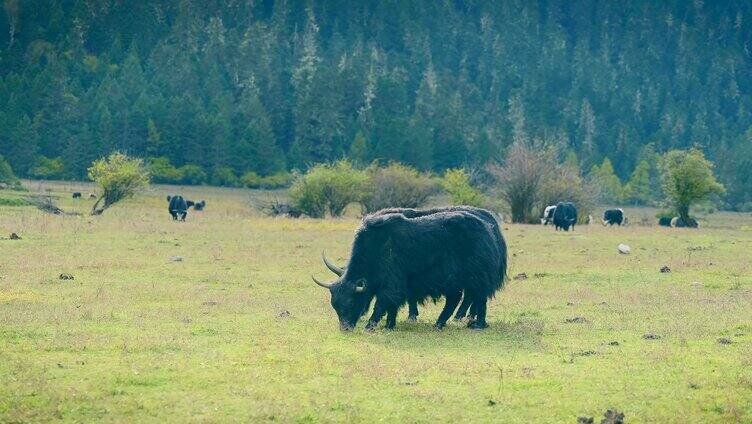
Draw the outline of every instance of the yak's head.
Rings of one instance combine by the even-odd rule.
[[[329,289],[331,296],[331,303],[338,316],[341,330],[348,331],[354,329],[358,321],[367,311],[374,294],[368,287],[368,282],[363,276],[357,277],[355,272],[346,272],[347,270],[336,266],[329,261],[322,252],[322,257],[326,266],[340,278],[331,283],[324,283],[312,276],[314,282],[320,286]]]

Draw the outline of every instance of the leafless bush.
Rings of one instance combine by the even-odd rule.
[[[537,150],[522,142],[518,142],[510,147],[504,166],[493,164],[488,167],[489,172],[493,175],[497,182],[496,190],[509,206],[511,214],[512,222],[519,223],[530,222],[534,220],[533,213],[534,209],[540,202],[540,196],[542,189],[547,182],[551,180],[556,168],[556,150],[552,147],[544,147]]]
[[[507,204],[511,212],[512,222],[521,223],[535,223],[545,207],[564,201],[571,201],[578,207],[580,219],[584,220],[594,207],[597,194],[594,184],[583,178],[579,170],[572,166],[558,163],[558,151],[555,145],[534,146],[525,142],[518,142],[510,147],[505,163],[501,165],[493,164],[488,167],[489,172],[493,175],[497,183],[495,190]]]

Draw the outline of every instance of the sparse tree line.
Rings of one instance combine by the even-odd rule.
[[[313,166],[304,174],[294,174],[289,192],[294,209],[300,213],[316,218],[341,216],[350,204],[358,203],[366,213],[394,207],[416,208],[426,205],[431,196],[443,191],[454,205],[483,206],[507,211],[514,223],[535,223],[545,207],[563,201],[578,204],[582,220],[592,211],[598,201],[615,201],[614,193],[622,191],[650,192],[650,178],[635,177],[623,187],[612,171],[608,161],[594,168],[588,176],[582,176],[576,166],[566,160],[560,163],[555,146],[535,146],[520,141],[512,146],[504,164],[490,164],[485,170],[485,180],[479,178],[481,187],[475,187],[469,174],[462,168],[447,170],[440,179],[397,162],[384,166],[374,163],[366,167],[358,167],[345,159],[332,163],[324,163]],[[726,189],[716,180],[713,170],[714,166],[698,148],[686,151],[672,150],[659,159],[661,186],[665,197],[661,204],[686,222],[694,222],[689,212],[692,205],[702,201],[716,201]],[[149,184],[152,173],[142,160],[117,152],[96,161],[88,168],[88,177],[102,189],[102,194],[91,209],[96,216],[120,200],[130,197]],[[20,183],[8,162],[0,155],[0,188],[21,189]]]
[[[746,76],[752,39],[752,5],[746,2],[649,2],[609,3],[554,1],[471,2],[291,1],[273,0],[213,3],[167,0],[138,3],[43,0],[6,0],[0,13],[0,152],[20,177],[85,179],[91,162],[116,150],[144,159],[155,182],[277,188],[291,183],[293,170],[304,172],[316,164],[347,158],[354,164],[398,162],[438,176],[457,168],[480,170],[470,173],[473,180],[488,181],[489,166],[506,161],[517,142],[557,148],[559,181],[596,178],[602,200],[615,203],[648,204],[662,198],[658,155],[697,146],[718,166],[717,173],[726,190],[720,199],[723,208],[752,209],[752,85]]]

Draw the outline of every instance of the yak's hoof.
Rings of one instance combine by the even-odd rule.
[[[442,323],[437,322],[435,325],[435,328],[439,330],[441,330],[446,326],[446,322]]]
[[[374,323],[369,322],[365,327],[365,331],[369,332],[373,332],[375,330],[376,324]]]
[[[407,319],[408,322],[413,322],[411,323],[417,322],[417,315],[409,315]]]
[[[469,323],[468,323],[467,327],[471,329],[480,330],[484,329],[488,327],[488,324],[484,322],[474,321]]]

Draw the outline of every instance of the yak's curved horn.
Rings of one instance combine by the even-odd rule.
[[[325,251],[322,251],[322,258],[325,264],[329,270],[330,270],[338,276],[342,276],[344,272],[343,268],[338,267],[329,261],[325,255]]]
[[[317,280],[315,276],[311,275],[313,276],[311,276],[314,282],[318,285],[325,288],[330,289],[332,284],[330,282],[329,284],[321,282],[322,281]]]

